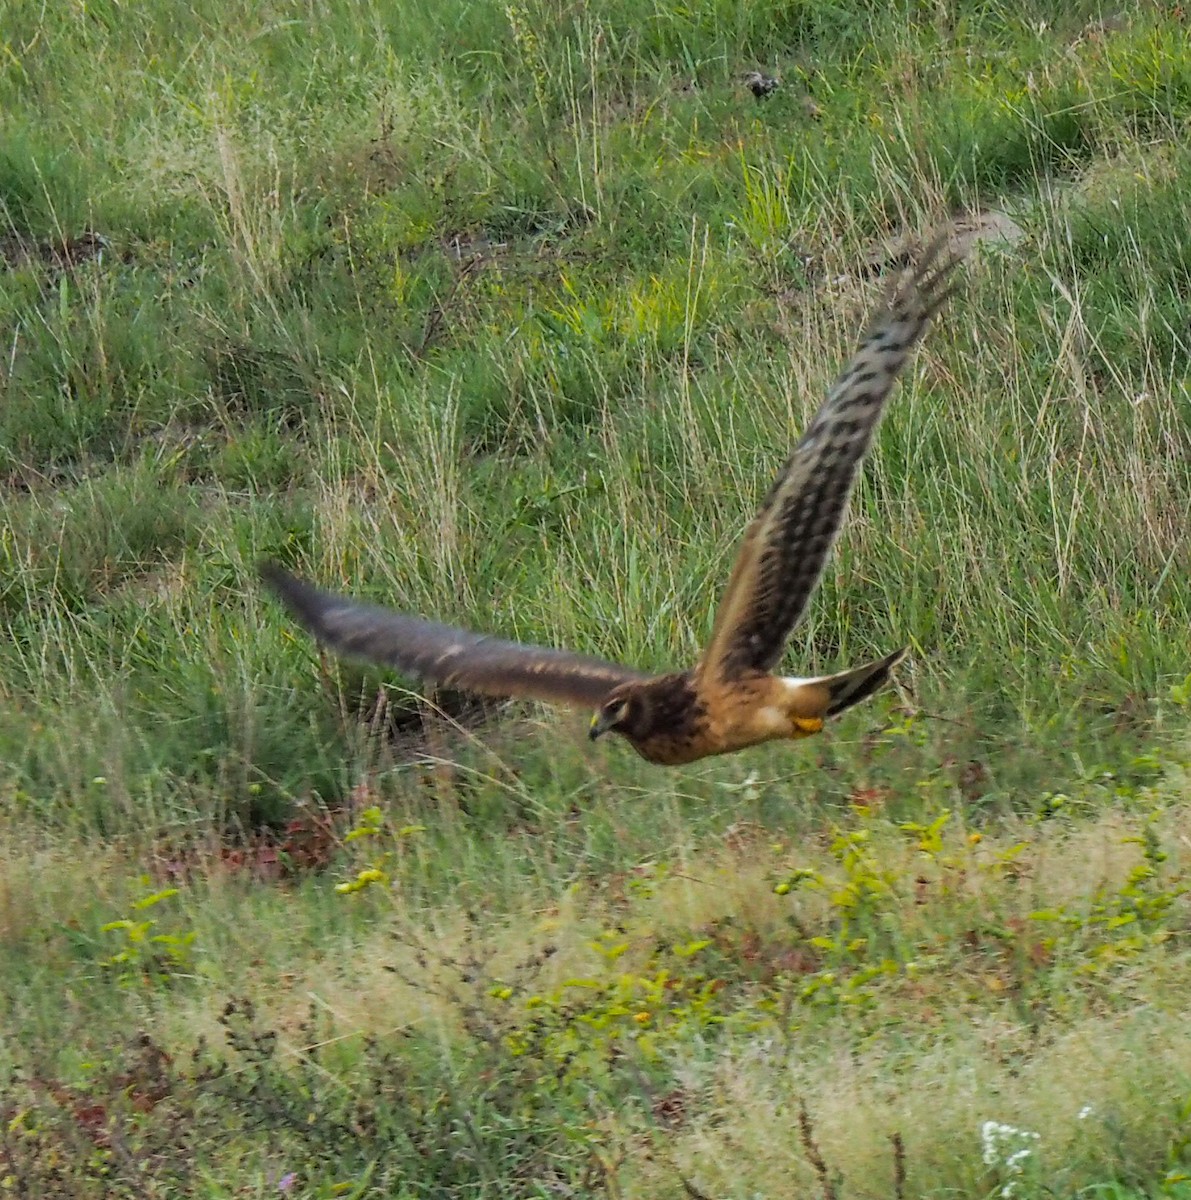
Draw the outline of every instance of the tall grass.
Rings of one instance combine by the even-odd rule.
[[[1185,1157],[1186,1058],[1173,1017],[1186,979],[1182,951],[1191,495],[1188,340],[1191,53],[1171,5],[1117,17],[1096,5],[900,4],[444,4],[220,5],[218,18],[163,4],[14,7],[5,23],[0,166],[0,791],[7,848],[0,869],[0,963],[11,1041],[3,1055],[1,1168],[31,1194],[272,1194],[290,1172],[310,1197],[347,1182],[361,1195],[754,1194],[937,1194],[1005,1188],[1178,1196]],[[852,346],[883,285],[874,268],[906,234],[989,209],[1012,216],[1021,239],[981,245],[895,396],[818,596],[790,646],[791,669],[826,670],[906,643],[914,654],[896,689],[812,740],[661,773],[615,746],[588,748],[575,714],[420,696],[390,675],[321,658],[256,584],[254,562],[277,556],[321,582],[448,621],[663,669],[695,660],[743,527]],[[980,1160],[984,1119],[1042,1133],[1028,1177]],[[572,972],[593,987],[553,998],[532,1030],[514,1016]],[[662,969],[678,980],[650,1021],[626,1025]],[[783,78],[771,100],[757,104],[740,77],[758,66]],[[773,889],[798,869],[839,885],[784,898]],[[949,849],[921,849],[912,830],[944,817]],[[336,896],[363,869],[394,885]],[[1063,905],[1049,943],[1035,913]]]

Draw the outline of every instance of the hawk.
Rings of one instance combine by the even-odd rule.
[[[841,525],[856,475],[897,376],[932,318],[952,293],[947,281],[960,256],[942,254],[945,238],[931,244],[874,315],[855,352],[777,476],[746,532],[701,660],[690,670],[653,674],[568,651],[526,645],[420,619],[320,590],[271,563],[261,565],[262,576],[298,620],[336,652],[394,666],[411,676],[459,690],[594,708],[589,734],[592,741],[608,731],[623,736],[642,757],[655,764],[679,765],[775,739],[800,738],[820,732],[825,720],[862,701],[883,686],[906,649],[837,674],[806,679],[773,674],[792,629],[805,610]]]

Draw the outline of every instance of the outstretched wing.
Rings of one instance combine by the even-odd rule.
[[[932,317],[952,293],[945,284],[960,256],[939,257],[946,239],[934,240],[870,323],[857,350],[778,475],[746,533],[698,671],[702,678],[728,680],[752,670],[771,670],[780,659],[790,632],[803,612],[819,580],[828,553],[840,529],[854,480],[898,373]]]
[[[341,654],[394,666],[406,674],[450,688],[496,696],[536,699],[581,707],[597,707],[615,686],[648,677],[643,673],[594,658],[502,640],[405,615],[328,592],[301,581],[272,562],[260,566],[261,575],[291,611],[320,641]]]

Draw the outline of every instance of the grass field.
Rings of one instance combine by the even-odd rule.
[[[284,4],[10,3],[0,27],[0,997],[0,1195],[59,1197],[917,1197],[1191,1197],[1191,840],[1191,207],[1191,44],[1183,4],[758,0]],[[791,642],[790,672],[828,671],[909,643],[898,685],[812,739],[662,771],[614,740],[587,745],[584,715],[440,697],[440,716],[390,674],[329,662],[260,589],[253,564],[268,555],[319,581],[441,619],[664,669],[697,656],[744,524],[853,343],[901,237],[1006,216],[1014,238],[982,242],[895,396],[816,602]],[[783,82],[759,103],[741,77],[758,68]]]

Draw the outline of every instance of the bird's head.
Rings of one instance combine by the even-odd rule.
[[[608,731],[628,733],[637,725],[640,714],[641,699],[634,688],[630,686],[623,686],[613,690],[593,715],[589,729],[589,738],[593,741]]]

